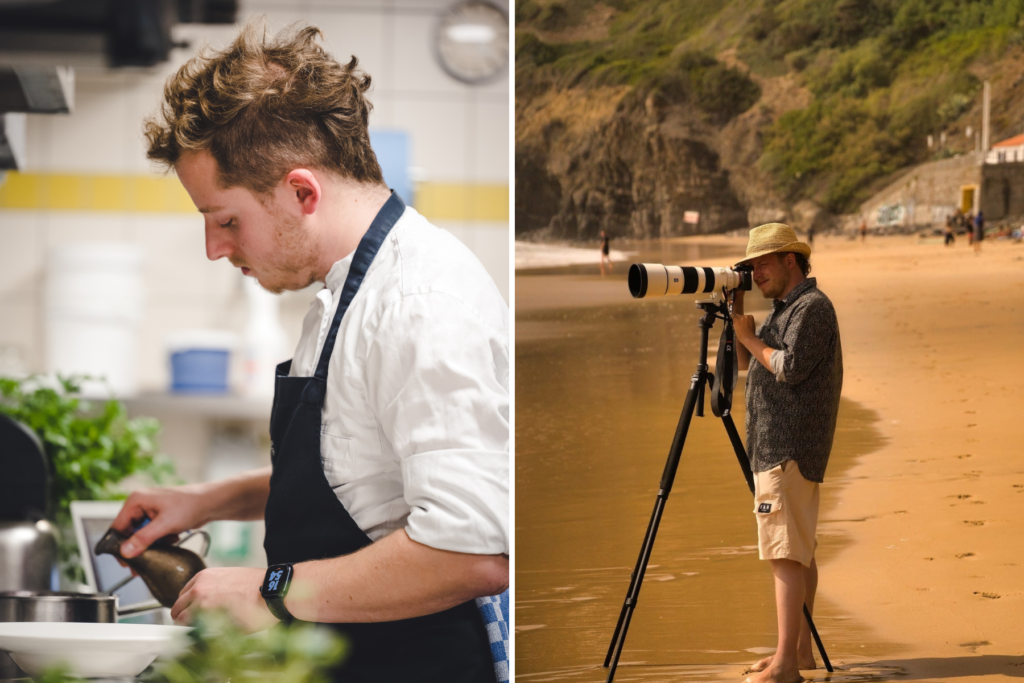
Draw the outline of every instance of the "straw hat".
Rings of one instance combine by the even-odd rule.
[[[789,226],[781,223],[769,223],[754,228],[750,230],[746,256],[735,265],[742,264],[753,259],[767,254],[792,252],[801,254],[808,258],[812,251],[808,244],[798,241],[795,231]]]

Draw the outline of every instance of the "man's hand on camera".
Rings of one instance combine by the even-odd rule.
[[[744,311],[744,289],[736,289],[734,292],[732,312],[734,315],[742,315]]]
[[[752,338],[756,338],[754,319],[752,315],[744,315],[741,313],[734,313],[732,317],[735,332],[737,340],[749,348],[746,342]]]

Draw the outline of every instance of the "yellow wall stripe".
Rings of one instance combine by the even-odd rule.
[[[134,176],[27,173],[9,172],[0,187],[0,209],[68,210],[81,211],[196,213],[196,209],[176,177],[143,175]],[[509,185],[492,185],[424,182],[417,184],[415,202],[416,209],[428,219],[466,221],[509,221]]]
[[[507,185],[478,185],[431,183],[421,183],[417,189],[415,205],[418,211],[429,219],[444,220],[474,220],[509,221],[509,189]]]

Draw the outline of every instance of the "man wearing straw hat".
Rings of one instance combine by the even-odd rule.
[[[802,615],[803,604],[812,610],[818,577],[814,554],[819,495],[834,435],[843,375],[841,345],[836,313],[828,297],[817,288],[816,278],[809,278],[811,247],[798,240],[792,228],[775,222],[751,229],[745,258],[739,263],[753,266],[753,282],[773,306],[757,333],[752,316],[743,314],[743,291],[738,291],[733,312],[740,369],[749,369],[746,388],[747,448],[755,478],[755,515],[758,523],[759,558],[770,561],[775,579],[779,637],[777,652],[752,666],[751,683],[790,683],[801,680],[800,669],[815,669],[810,631]]]

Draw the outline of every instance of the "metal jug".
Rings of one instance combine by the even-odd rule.
[[[27,520],[20,521],[6,520],[0,522],[0,592],[24,590],[39,591],[51,590],[51,583],[58,558],[58,542],[55,528],[46,520],[33,521]]]
[[[124,558],[120,553],[121,544],[129,537],[111,527],[96,545],[95,551],[97,555],[110,554],[126,564],[140,576],[158,602],[165,607],[172,607],[184,587],[192,578],[206,567],[202,558],[190,550],[160,539],[134,558]],[[209,535],[204,531],[198,531],[206,540],[207,548],[209,544]]]

